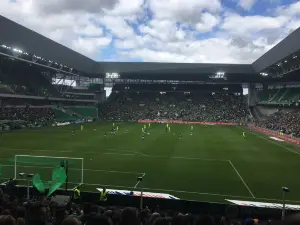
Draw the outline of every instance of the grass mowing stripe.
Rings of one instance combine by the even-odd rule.
[[[240,174],[231,161],[230,160],[228,161],[239,177],[240,178],[244,185],[247,189],[252,197],[255,198],[255,197],[250,189]]]

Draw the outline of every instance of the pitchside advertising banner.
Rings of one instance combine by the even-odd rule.
[[[178,200],[180,199],[172,195],[164,193],[145,192],[143,192],[143,193],[143,197],[155,198],[170,199]],[[141,192],[135,191],[123,190],[109,189],[105,189],[107,190],[109,195],[120,195],[137,196],[141,196]],[[102,190],[101,188],[97,188],[97,189],[100,193]]]
[[[278,209],[282,209],[283,205],[283,204],[274,203],[256,202],[252,201],[248,201],[232,200],[226,199],[227,201],[236,205],[242,206],[253,207],[265,208]],[[289,210],[293,210],[298,211],[300,210],[300,205],[296,205],[286,204],[285,207],[285,209]]]
[[[290,142],[295,144],[300,145],[300,140],[294,138],[288,137],[284,135],[281,135],[277,133],[270,131],[269,130],[258,127],[253,126],[249,126],[250,129],[256,130],[263,133],[267,134],[285,141]],[[273,137],[272,139],[274,139]]]
[[[138,120],[139,123],[162,123],[179,124],[195,124],[212,125],[227,125],[232,126],[237,125],[239,124],[233,123],[216,122],[203,122],[189,121],[173,120]]]

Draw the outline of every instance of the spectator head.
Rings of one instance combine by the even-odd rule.
[[[158,218],[154,221],[153,225],[170,225],[170,221],[169,223],[168,219],[164,218]]]
[[[28,209],[27,216],[27,222],[32,225],[40,225],[45,224],[47,217],[47,213],[45,205],[41,203],[35,203],[31,205],[30,205]]]
[[[88,220],[87,225],[110,225],[108,218],[102,215],[98,215],[100,214],[96,215],[90,216],[92,217]]]
[[[138,218],[137,220],[136,210],[132,208],[126,208],[122,211],[121,218],[121,225],[139,225]]]
[[[1,215],[0,218],[0,225],[15,225],[16,223],[15,219],[10,215]]]
[[[81,225],[81,222],[76,218],[72,216],[68,216],[70,217],[65,218],[62,223],[62,225]]]
[[[204,216],[200,216],[200,217],[196,219],[195,224],[196,225],[215,225],[214,220],[213,221],[212,217],[206,215]]]

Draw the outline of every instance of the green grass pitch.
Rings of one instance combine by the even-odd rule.
[[[296,204],[300,199],[300,151],[296,145],[271,140],[268,136],[255,132],[251,132],[242,127],[228,126],[211,126],[195,125],[192,137],[189,125],[171,125],[171,133],[166,133],[164,124],[151,124],[150,136],[145,135],[145,140],[141,140],[141,132],[142,124],[134,123],[121,123],[119,131],[113,136],[104,137],[104,132],[112,129],[112,123],[108,123],[84,124],[84,130],[80,132],[80,125],[34,130],[25,130],[9,133],[0,134],[0,162],[3,166],[3,174],[4,178],[13,177],[14,172],[13,159],[15,155],[27,155],[84,158],[83,190],[95,191],[104,186],[108,188],[128,190],[139,190],[141,183],[136,187],[138,176],[145,175],[142,184],[145,191],[171,194],[182,199],[217,202],[223,202],[227,199],[273,202],[278,202],[281,198],[281,186],[287,186],[292,191],[286,195],[289,202]],[[18,172],[39,172],[44,176],[50,175],[52,166],[45,164],[42,158],[35,158],[33,164],[18,167]],[[79,165],[70,165],[70,175],[72,172],[74,183],[79,182],[81,173]],[[242,131],[246,131],[246,138],[242,138]],[[70,134],[73,127],[76,131],[74,135]],[[181,132],[184,139],[178,139]]]

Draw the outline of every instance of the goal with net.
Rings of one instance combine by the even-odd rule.
[[[18,180],[22,180],[22,174],[35,174],[39,173],[43,181],[51,181],[52,172],[54,168],[60,167],[64,167],[66,171],[68,178],[68,183],[70,188],[83,184],[84,172],[84,158],[59,157],[47,156],[23,155],[15,155],[14,160],[14,179]]]

